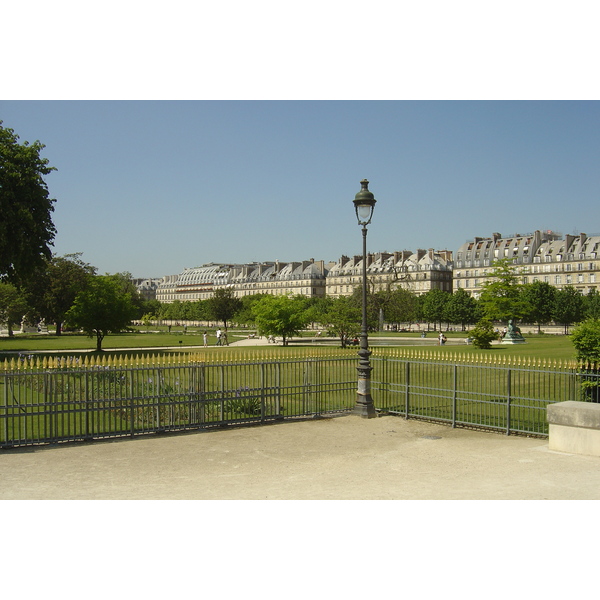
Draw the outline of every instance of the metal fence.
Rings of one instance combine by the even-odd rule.
[[[204,428],[251,422],[261,423],[351,410],[356,402],[357,358],[346,355],[338,357],[214,363],[184,361],[180,364],[106,365],[82,367],[65,365],[0,371],[0,448]],[[412,418],[435,420],[456,426],[483,427],[510,433],[547,435],[546,408],[549,403],[569,400],[598,400],[598,374],[581,368],[533,368],[382,357],[373,357],[372,392],[376,408],[380,411]]]
[[[356,385],[356,359],[344,358],[210,364],[190,363],[182,365],[149,365],[126,367],[59,368],[0,372],[0,447],[6,447],[125,436],[212,427],[248,422],[264,422],[348,410],[352,407]]]
[[[411,418],[422,418],[445,422],[454,426],[464,426],[484,428],[502,431],[506,433],[542,435],[548,435],[546,412],[548,404],[567,400],[598,401],[599,374],[579,368],[536,368],[475,364],[462,364],[446,362],[380,359],[374,373],[377,377],[372,386],[377,409]]]

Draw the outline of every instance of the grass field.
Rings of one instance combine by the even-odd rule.
[[[209,349],[203,349],[202,328],[191,328],[184,334],[180,327],[175,333],[175,326],[170,334],[165,330],[160,332],[140,330],[135,332],[107,336],[102,344],[107,350],[102,353],[116,355],[146,353],[154,355],[177,352],[193,352],[197,350],[215,352],[226,352],[230,358],[246,356],[250,350],[255,357],[277,354],[293,357],[301,356],[307,349],[322,346],[323,342],[313,343],[313,332],[307,332],[302,338],[293,338],[289,348],[271,345],[259,347],[215,347],[216,339],[213,330],[209,330]],[[554,360],[571,360],[575,358],[575,352],[569,336],[561,335],[525,335],[526,343],[519,345],[494,344],[490,350],[480,350],[464,343],[465,333],[447,333],[448,343],[442,347],[435,345],[435,333],[430,333],[423,346],[415,334],[383,332],[371,335],[372,346],[378,355],[385,355],[396,347],[409,346],[427,354],[509,357],[517,357]],[[95,340],[81,334],[66,333],[61,336],[32,334],[0,338],[0,361],[12,358],[15,354],[32,352],[52,355],[95,354]],[[249,330],[229,330],[229,343],[248,337]],[[329,347],[334,348],[338,342],[330,340]],[[357,348],[348,348],[347,353],[356,352]]]

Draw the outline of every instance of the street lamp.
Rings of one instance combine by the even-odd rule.
[[[367,253],[366,249],[367,227],[371,220],[376,200],[372,192],[368,190],[369,181],[364,178],[361,182],[361,191],[355,195],[354,204],[359,226],[362,226],[363,246],[362,277],[362,322],[360,338],[360,348],[358,352],[359,358],[357,399],[353,414],[366,418],[372,418],[377,416],[371,395],[371,368],[369,357],[371,353],[368,348],[367,315]]]

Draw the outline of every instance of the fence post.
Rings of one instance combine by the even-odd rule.
[[[8,389],[9,381],[8,377],[5,373],[3,376],[4,404],[3,426],[4,434],[4,442],[8,444],[9,440],[8,427]]]
[[[222,423],[225,419],[224,413],[225,401],[224,397],[225,389],[225,371],[224,373],[225,366],[221,364],[220,369],[220,386],[221,390],[220,413],[220,420]]]
[[[406,388],[405,389],[405,419],[409,419],[409,399],[410,377],[410,363],[407,359],[405,373]]]
[[[265,373],[265,364],[263,361],[260,366],[261,366],[261,380],[260,384],[261,390],[261,397],[260,410],[261,422],[265,422],[265,384],[266,380]]]
[[[453,391],[452,414],[452,427],[455,428],[456,426],[456,420],[457,398],[457,394],[458,372],[458,365],[454,363],[453,368]]]
[[[510,435],[511,405],[511,371],[510,367],[507,371],[507,400],[506,423],[506,436]]]
[[[277,417],[281,416],[281,400],[280,395],[281,391],[280,388],[281,366],[281,362],[277,362],[276,365],[276,410],[275,410]]]
[[[134,401],[135,395],[133,392],[134,389],[132,385],[131,391],[129,407],[130,413],[130,437],[134,438],[135,422],[135,406]]]
[[[43,378],[43,387],[44,409],[49,416],[48,419],[49,431],[45,432],[50,442],[54,441],[54,438],[57,426],[57,422],[55,422],[58,417],[54,405],[50,405],[49,399],[50,395],[49,390],[50,384],[48,372],[44,372],[42,376]],[[40,431],[38,436],[42,437]]]

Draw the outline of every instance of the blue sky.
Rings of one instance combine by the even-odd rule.
[[[38,139],[46,145],[44,154],[58,170],[46,178],[52,196],[57,199],[54,220],[58,230],[54,250],[58,254],[78,252],[101,272],[129,271],[135,276],[161,276],[210,262],[325,259],[361,253],[361,238],[351,202],[365,177],[378,202],[368,236],[369,251],[430,248],[455,250],[471,237],[549,229],[565,232],[600,233],[597,205],[600,197],[600,102],[586,101],[0,101],[0,119],[19,134],[21,141]]]

